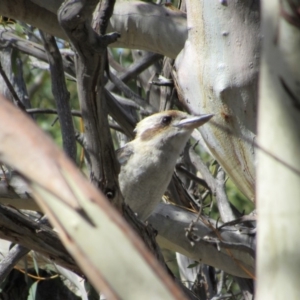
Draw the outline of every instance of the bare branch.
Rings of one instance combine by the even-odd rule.
[[[68,91],[66,86],[64,73],[62,60],[61,55],[55,41],[54,37],[46,33],[43,33],[40,29],[40,34],[43,40],[45,49],[48,57],[48,61],[50,66],[51,79],[52,87],[52,92],[56,103],[58,116],[61,128],[62,137],[63,141],[63,146],[64,150],[71,159],[76,163],[76,145],[75,134],[69,101],[70,97],[70,93]]]
[[[77,272],[82,273],[74,261],[61,243],[56,233],[52,229],[45,225],[42,225],[16,210],[11,208],[0,205],[0,238],[8,240],[12,242],[17,243],[28,249],[34,250],[45,256],[45,258],[69,269]]]
[[[146,69],[151,65],[163,57],[159,54],[157,54],[149,53],[148,55],[144,56],[139,60],[126,69],[126,71],[120,74],[118,74],[118,77],[121,81],[126,82],[134,78]],[[114,84],[110,83],[111,84],[107,84],[107,88],[110,92],[114,89],[115,83]]]

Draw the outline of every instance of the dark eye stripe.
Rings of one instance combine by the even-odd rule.
[[[170,124],[170,123],[172,119],[172,117],[170,116],[164,116],[162,119],[162,124],[166,125]]]

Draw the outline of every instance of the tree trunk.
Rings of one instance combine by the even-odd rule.
[[[297,2],[298,7],[291,5],[297,1],[269,1],[265,0],[262,4],[262,32],[264,37],[261,67],[259,103],[258,142],[259,146],[258,153],[257,178],[257,206],[259,219],[258,226],[257,285],[257,299],[300,299],[299,279],[300,275],[300,241],[298,237],[300,224],[300,203],[299,199],[300,191],[300,158],[299,154],[300,140],[299,122],[300,118],[300,54],[299,7],[300,1]]]
[[[249,199],[254,200],[255,180],[254,157],[254,140],[256,132],[256,115],[257,87],[259,63],[259,1],[209,1],[187,0],[187,19],[189,31],[187,40],[184,49],[176,59],[177,75],[178,84],[181,91],[182,101],[189,111],[195,114],[214,113],[215,115],[211,122],[200,129],[206,144],[211,152],[239,188]]]

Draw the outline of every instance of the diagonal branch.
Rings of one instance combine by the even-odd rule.
[[[52,89],[52,92],[56,103],[58,116],[61,128],[62,135],[63,145],[64,150],[71,159],[76,163],[76,146],[75,133],[70,106],[69,104],[70,94],[67,89],[65,79],[63,65],[63,61],[60,53],[55,41],[54,37],[46,33],[43,33],[40,29],[40,34],[44,43],[44,45],[48,58],[50,69]]]

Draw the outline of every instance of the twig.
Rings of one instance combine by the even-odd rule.
[[[210,190],[210,188],[206,182],[206,181],[190,172],[185,168],[181,165],[178,165],[177,163],[176,168],[177,170],[182,172],[188,177],[193,180],[197,183],[201,185],[207,189]]]
[[[43,108],[31,108],[26,110],[28,114],[56,114],[58,113],[57,109]],[[80,117],[82,116],[80,111],[76,110],[71,110],[71,113],[73,116]]]
[[[32,108],[26,110],[28,114],[57,114],[57,110],[56,109],[52,109],[48,108],[47,109],[39,108]],[[122,127],[115,124],[111,122],[109,122],[109,126],[110,128],[118,131],[124,133],[124,131]],[[81,117],[82,117],[82,115],[80,111],[76,110],[71,110],[71,112],[72,116]]]
[[[146,69],[151,65],[163,57],[159,54],[150,53],[139,60],[128,68],[127,68],[126,72],[122,73],[118,75],[119,79],[123,81],[125,83],[130,80],[134,78]],[[108,85],[107,83],[107,89],[111,91],[117,86],[113,83],[109,83]]]
[[[155,108],[150,105],[143,99],[129,88],[124,82],[111,72],[110,73],[110,78],[112,82],[113,82],[117,89],[124,93],[125,96],[131,99],[148,112],[148,114],[152,114],[152,113],[156,112]]]

